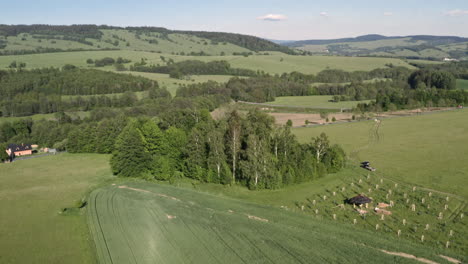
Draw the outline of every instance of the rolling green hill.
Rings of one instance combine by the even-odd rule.
[[[425,59],[440,60],[446,57],[460,59],[468,59],[468,38],[455,37],[449,36],[414,36],[392,37],[387,37],[379,35],[366,35],[361,37],[340,39],[320,40],[306,40],[286,43],[286,45],[316,54],[327,54],[353,56],[373,56],[396,57],[415,59]]]
[[[57,26],[43,25],[0,25],[0,54],[21,54],[79,50],[106,50],[110,49],[143,51],[164,53],[217,55],[238,53],[238,54],[263,51],[279,51],[292,54],[294,53],[291,49],[260,38],[245,35],[219,32],[179,31],[153,27],[126,27],[128,28],[88,25]]]

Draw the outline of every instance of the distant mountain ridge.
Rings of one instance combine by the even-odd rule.
[[[398,36],[387,36],[376,34],[369,34],[351,38],[327,39],[317,39],[293,41],[284,41],[285,45],[292,47],[299,47],[305,45],[324,45],[337,43],[350,42],[359,42],[370,41],[385,40],[406,38],[410,38],[415,41],[419,40],[428,41],[442,41],[447,42],[446,44],[462,42],[468,42],[468,38],[461,37],[455,36],[446,36],[424,35],[420,35]]]
[[[305,40],[289,42],[282,42],[283,45],[305,51],[311,54],[322,54],[346,56],[368,56],[391,57],[414,59],[442,60],[449,58],[463,60],[468,60],[468,38],[456,36],[410,35],[412,36],[385,36],[377,34],[371,34],[350,38],[346,38],[319,40]]]

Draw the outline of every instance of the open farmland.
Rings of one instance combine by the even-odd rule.
[[[386,254],[380,250],[403,252],[444,263],[439,250],[429,250],[422,245],[390,237],[386,235],[376,236],[371,231],[361,230],[357,231],[352,225],[340,225],[332,224],[328,221],[320,221],[305,214],[296,214],[283,209],[253,204],[201,193],[186,189],[148,183],[129,183],[109,186],[95,191],[90,196],[89,223],[96,243],[98,258],[101,263],[183,263],[187,262],[200,263],[309,263],[313,262],[360,263],[365,260],[382,263],[411,263],[410,260]],[[452,253],[451,256],[460,257]]]
[[[451,193],[468,198],[468,162],[462,157],[466,157],[468,140],[468,124],[466,120],[468,116],[468,111],[466,109],[453,111],[433,113],[424,115],[383,119],[379,128],[373,120],[307,128],[298,128],[293,131],[302,142],[307,141],[323,132],[329,136],[331,141],[340,144],[351,157],[354,163],[365,160],[371,161],[382,175],[383,177],[406,182]]]
[[[468,90],[468,80],[458,79],[456,81],[456,87],[457,89],[461,89]]]
[[[334,109],[351,108],[355,107],[359,103],[367,103],[371,100],[357,101],[347,101],[333,102],[333,96],[323,95],[325,96],[294,96],[276,97],[275,101],[271,102],[267,104],[283,106],[315,108],[320,109],[320,108],[327,109]]]
[[[235,68],[242,68],[256,70],[261,70],[273,74],[279,74],[296,71],[309,74],[314,74],[328,68],[333,69],[341,69],[347,71],[367,71],[378,68],[385,68],[387,64],[392,64],[395,66],[402,66],[413,69],[414,67],[400,59],[390,58],[356,57],[322,56],[295,56],[277,52],[270,52],[269,55],[254,55],[246,57],[242,56],[184,56],[168,54],[163,54],[141,51],[120,50],[116,51],[88,51],[51,53],[23,55],[0,56],[0,68],[7,68],[12,61],[25,62],[28,68],[53,67],[60,67],[66,64],[71,64],[81,67],[89,67],[86,61],[89,57],[94,60],[109,57],[115,58],[120,57],[132,60],[132,62],[138,62],[143,58],[147,59],[147,63],[152,64],[164,64],[161,57],[170,58],[177,62],[185,60],[198,60],[205,61],[226,60]]]
[[[76,206],[90,189],[111,178],[111,173],[108,163],[109,155],[85,154],[62,154],[19,161],[9,164],[0,164],[0,204],[1,208],[0,219],[0,263],[94,263],[93,249],[90,240],[85,216],[79,211],[69,215],[60,214],[62,209]]]
[[[169,74],[152,73],[140,72],[134,72],[128,71],[124,73],[130,74],[144,77],[149,79],[158,81],[159,87],[165,87],[174,97],[178,88],[182,85],[187,85],[205,82],[210,81],[215,81],[220,83],[224,83],[234,76],[226,75],[193,75],[189,76],[189,79],[183,79],[183,80],[171,78],[170,79]]]

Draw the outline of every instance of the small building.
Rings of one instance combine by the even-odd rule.
[[[9,144],[7,147],[6,151],[10,158],[15,158],[13,157],[19,156],[32,155],[32,149],[31,144],[25,144],[21,143],[23,144]]]

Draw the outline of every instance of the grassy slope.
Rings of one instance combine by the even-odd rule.
[[[222,83],[226,82],[234,76],[224,75],[194,75],[190,76],[190,80],[182,80],[171,78],[170,79],[169,74],[150,73],[140,72],[132,72],[128,71],[127,73],[144,77],[154,80],[158,81],[159,85],[162,87],[166,87],[169,92],[175,97],[176,92],[180,85],[188,85],[192,84],[205,82],[210,81],[214,81]]]
[[[169,34],[167,38],[162,37],[159,33],[152,33],[148,35],[141,35],[139,40],[135,34],[126,30],[113,30],[100,30],[104,33],[101,40],[91,39],[86,40],[94,44],[92,46],[73,41],[52,39],[48,40],[44,39],[39,40],[34,38],[29,34],[21,34],[18,36],[11,36],[7,38],[7,47],[3,50],[33,50],[39,47],[48,48],[53,48],[65,50],[70,49],[93,49],[97,50],[102,49],[110,49],[133,50],[168,53],[176,52],[177,53],[184,52],[186,53],[203,51],[208,54],[213,55],[219,55],[223,52],[230,55],[234,52],[250,52],[249,50],[230,43],[213,45],[210,40],[182,34]],[[118,40],[118,46],[112,44],[115,40]],[[149,43],[149,40],[154,40],[158,43]],[[126,43],[130,43],[129,47]]]
[[[464,158],[466,154],[466,147],[468,143],[468,125],[465,120],[468,116],[468,109],[449,112],[437,113],[419,116],[384,119],[378,132],[379,140],[375,132],[375,121],[370,121],[305,128],[298,128],[293,131],[301,141],[307,141],[323,132],[330,136],[331,141],[341,144],[355,161],[370,160],[383,176],[406,182],[457,194],[468,199],[468,164]]]
[[[296,106],[302,107],[323,108],[337,109],[344,108],[351,108],[355,106],[359,103],[366,102],[367,104],[370,100],[360,101],[352,101],[334,102],[330,102],[333,98],[333,96],[329,96],[325,95],[326,96],[292,96],[278,97],[272,102],[267,102],[273,105]]]
[[[463,89],[468,90],[468,80],[458,79],[457,78],[457,82],[456,85],[457,89]]]
[[[87,58],[96,59],[100,59],[104,57],[122,57],[136,62],[141,60],[141,58],[146,58],[150,64],[164,64],[160,57],[172,58],[176,61],[189,60],[200,60],[204,61],[225,60],[229,62],[232,67],[252,69],[253,70],[262,70],[273,74],[296,71],[312,74],[328,68],[333,69],[340,69],[348,71],[354,71],[359,70],[368,71],[377,68],[384,68],[386,64],[391,63],[396,66],[404,66],[410,68],[414,67],[399,59],[385,58],[322,56],[293,56],[280,53],[271,52],[270,55],[255,55],[247,57],[239,56],[180,56],[168,54],[163,54],[139,51],[131,51],[124,50],[120,51],[99,51],[69,52],[42,54],[7,56],[0,56],[0,68],[7,68],[12,61],[27,62],[27,68],[50,67],[60,67],[66,64],[72,64],[81,67],[89,67],[86,63]]]
[[[0,123],[3,122],[10,122],[22,119],[26,119],[30,118],[33,120],[39,120],[43,119],[48,120],[55,120],[55,114],[51,113],[52,114],[37,114],[29,116],[19,117],[0,117]],[[78,112],[66,112],[66,114],[70,115],[73,119],[78,117],[82,119],[88,116],[89,116],[89,112],[80,111]]]
[[[360,263],[364,260],[382,263],[412,263],[408,260],[384,254],[378,250],[402,251],[435,260],[441,261],[436,252],[404,240],[389,239],[385,236],[375,236],[372,232],[364,230],[357,232],[349,225],[338,225],[325,221],[317,221],[314,217],[290,212],[277,208],[253,204],[201,193],[191,190],[148,183],[127,183],[128,189],[111,186],[94,191],[90,198],[89,221],[96,243],[100,263],[184,263],[188,262],[203,263]],[[258,216],[265,221],[253,219]]]
[[[81,155],[62,154],[55,156],[50,156],[16,162],[9,164],[0,164],[0,205],[1,209],[0,226],[0,263],[90,263],[95,262],[90,243],[86,222],[84,215],[67,216],[58,215],[62,208],[74,206],[75,202],[83,198],[90,188],[110,178],[111,173],[107,162],[109,157],[105,155]]]

